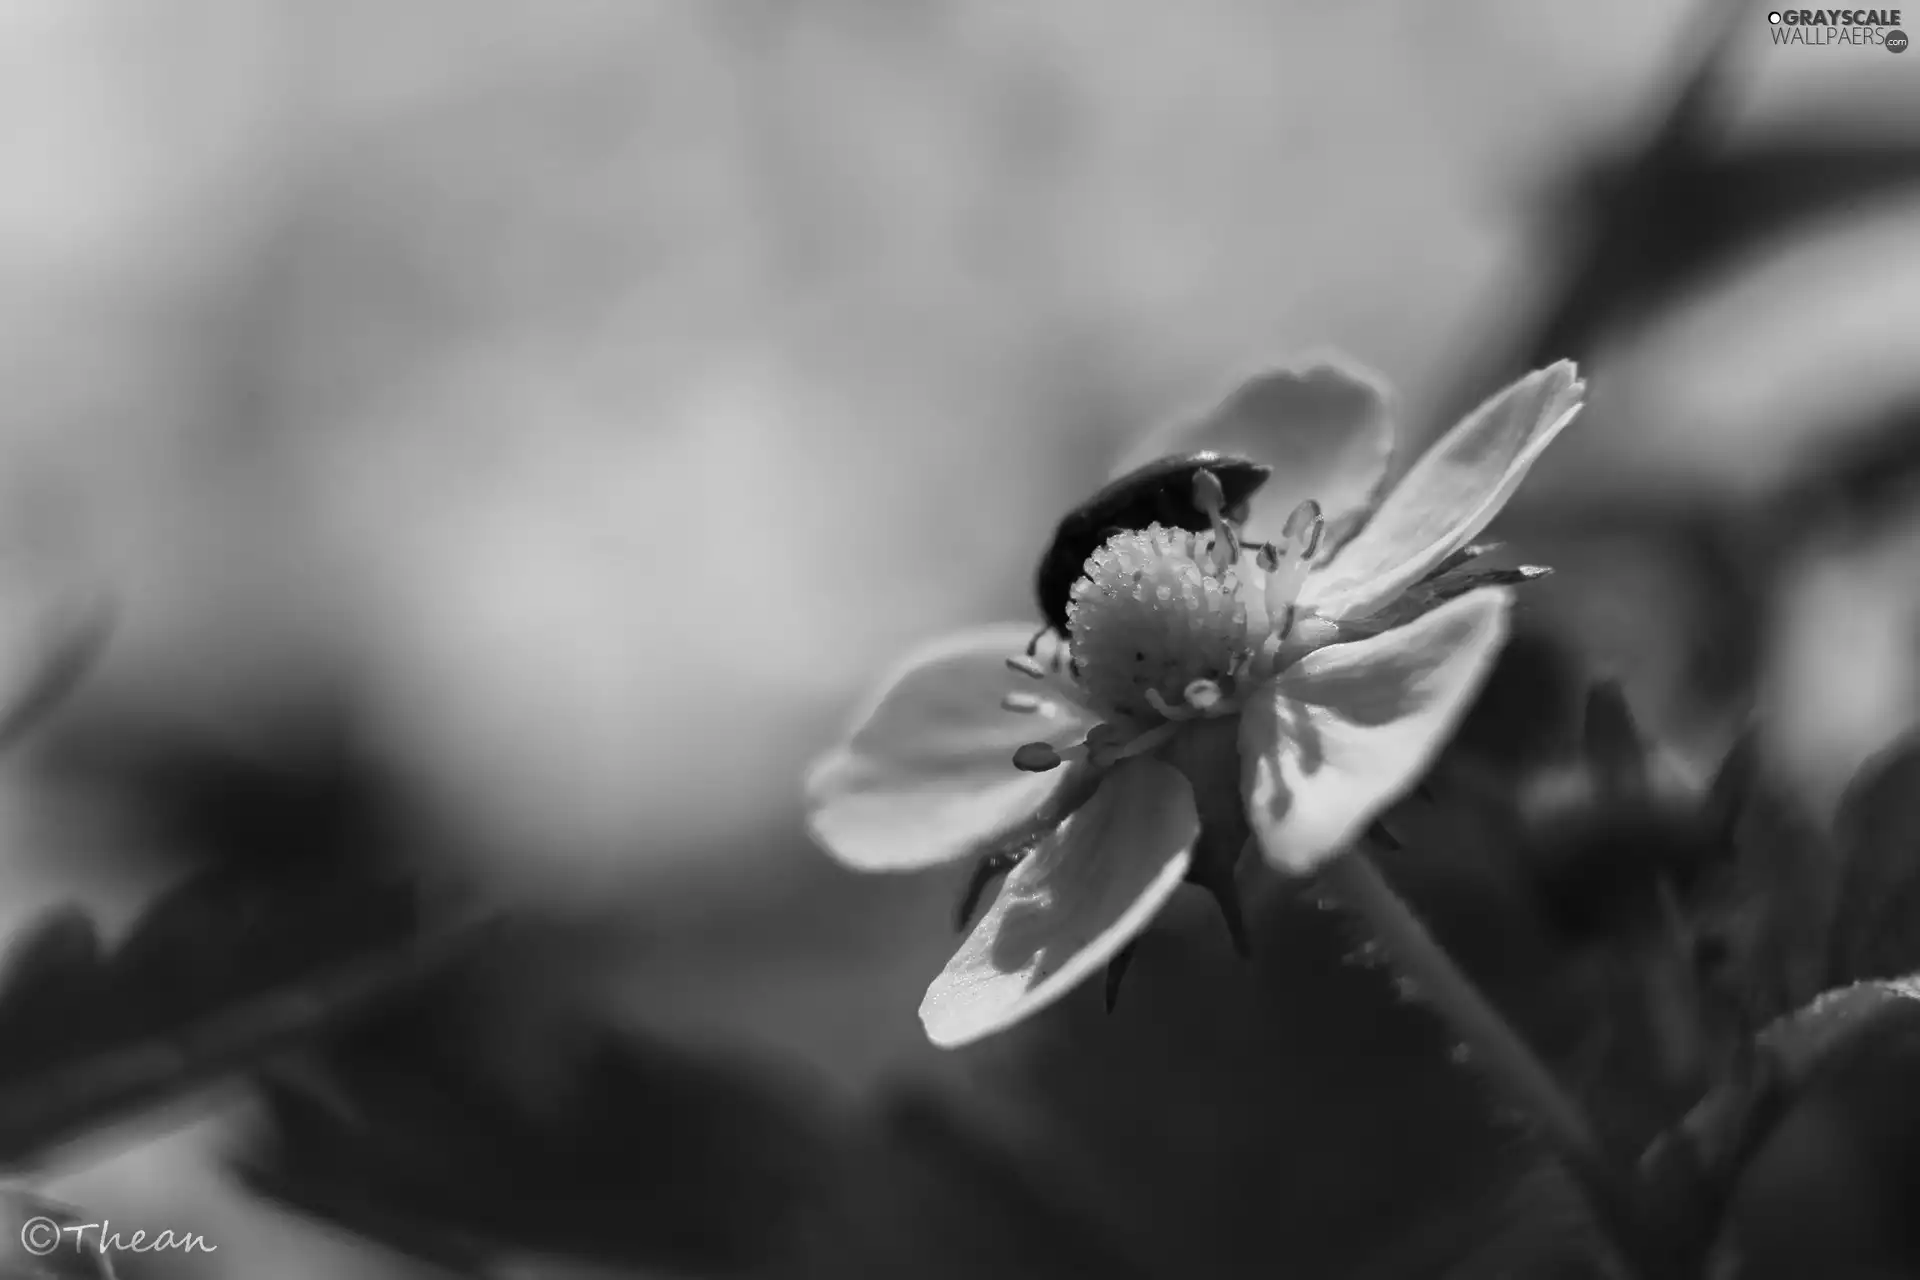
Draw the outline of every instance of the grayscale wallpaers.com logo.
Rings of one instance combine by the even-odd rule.
[[[1906,51],[1909,37],[1898,27],[1902,20],[1900,9],[1826,10],[1775,10],[1767,15],[1775,45],[1881,45],[1894,54]]]

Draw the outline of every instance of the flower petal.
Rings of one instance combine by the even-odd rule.
[[[996,1032],[1054,1002],[1105,963],[1146,927],[1182,881],[1200,828],[1189,784],[1177,770],[1148,756],[1122,761],[1103,781],[1094,797],[1010,873],[996,900],[928,992],[920,1011],[930,1041],[943,1047],[958,1046]]]
[[[1264,695],[1245,709],[1240,730],[1243,783],[1250,823],[1270,864],[1303,874],[1346,849],[1382,809],[1401,798],[1425,772],[1474,698],[1505,640],[1512,592],[1494,587],[1466,594],[1399,628],[1368,639],[1316,650],[1282,673]]]
[[[1478,407],[1430,448],[1382,501],[1376,514],[1326,569],[1308,578],[1301,602],[1328,618],[1360,617],[1377,610],[1426,575],[1439,562],[1483,531],[1500,511],[1546,446],[1577,416],[1585,388],[1572,361],[1563,361],[1517,381]]]
[[[1304,499],[1318,500],[1329,525],[1323,545],[1330,551],[1363,522],[1379,500],[1394,448],[1387,393],[1379,376],[1337,355],[1323,354],[1250,378],[1214,410],[1196,421],[1176,423],[1153,434],[1131,453],[1119,474],[1162,456],[1208,449],[1272,466],[1274,474],[1253,498],[1246,532],[1251,541],[1277,540],[1287,516]]]
[[[1062,677],[1031,678],[1006,667],[1007,657],[1023,652],[1034,630],[1030,624],[1009,623],[967,630],[915,650],[881,685],[881,692],[857,719],[847,741],[818,760],[806,778],[807,823],[811,837],[837,859],[859,870],[910,870],[963,858],[1028,820],[1068,777],[1068,767],[1041,774],[1020,772],[1010,762],[1017,746],[1041,740],[1062,748],[1082,740],[1098,719],[1077,704],[1070,684]],[[1043,709],[1026,713],[1005,709],[1001,700],[1010,693],[1043,699]]]

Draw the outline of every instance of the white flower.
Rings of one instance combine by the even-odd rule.
[[[986,855],[1020,856],[997,896],[928,993],[920,1012],[931,1040],[950,1047],[988,1035],[1044,1007],[1120,954],[1186,879],[1214,891],[1240,941],[1232,874],[1250,837],[1273,867],[1303,875],[1338,854],[1421,776],[1468,706],[1505,638],[1511,593],[1459,573],[1460,554],[1498,513],[1544,448],[1578,414],[1584,387],[1567,361],[1520,379],[1461,421],[1380,498],[1393,444],[1386,399],[1376,379],[1343,363],[1324,361],[1255,377],[1199,422],[1152,437],[1135,460],[1208,449],[1272,466],[1237,537],[1216,509],[1213,534],[1155,527],[1114,535],[1088,562],[1074,590],[1068,650],[1048,665],[1022,659],[1032,627],[1015,623],[969,630],[921,648],[888,676],[845,740],[813,766],[806,783],[810,834],[836,858],[858,870],[905,871]]]

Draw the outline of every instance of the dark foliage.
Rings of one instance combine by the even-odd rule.
[[[1829,980],[1833,985],[1920,972],[1920,737],[1909,737],[1891,746],[1864,765],[1842,800],[1836,820],[1838,849],[1842,867],[1836,923],[1832,939]]]
[[[912,1275],[930,1280],[966,1280],[986,1276],[1031,1280],[1061,1280],[1088,1275],[1137,1280],[1158,1274],[1146,1260],[1135,1257],[1038,1162],[1026,1158],[978,1110],[915,1085],[903,1085],[883,1099],[849,1132],[824,1213],[809,1216],[795,1256],[788,1259],[781,1273],[812,1277]]]
[[[0,990],[0,1162],[17,1169],[35,1164],[52,1148],[234,1072],[362,1015],[468,942],[470,922],[436,919],[414,883],[355,867],[305,864],[296,869],[215,869],[191,877],[151,907],[117,948],[103,949],[93,920],[76,908],[55,909],[17,938]]]
[[[1920,1073],[1920,991],[1910,983],[1867,983],[1833,994],[1772,1029],[1762,1039],[1772,1067],[1767,1094],[1751,1111],[1737,1144],[1742,1156],[1730,1189],[1721,1251],[1739,1260],[1742,1280],[1814,1275],[1869,1280],[1920,1273],[1920,1237],[1911,1208],[1920,1201],[1920,1095],[1913,1086]]]
[[[710,1275],[761,1267],[792,1234],[831,1169],[836,1134],[821,1098],[759,1064],[714,1052],[698,1052],[610,1026],[582,1011],[515,1007],[541,993],[507,978],[505,956],[498,954],[262,1079],[262,1128],[237,1159],[248,1184],[277,1199],[403,1250],[463,1270],[531,1255]]]
[[[259,741],[244,741],[119,709],[94,710],[52,735],[37,751],[39,774],[127,816],[144,837],[146,856],[164,866],[189,870],[228,865],[251,867],[263,881],[282,863],[297,877],[316,864],[351,863],[368,868],[428,863],[427,833],[410,828],[402,789],[362,728],[349,697],[327,690],[279,716]]]

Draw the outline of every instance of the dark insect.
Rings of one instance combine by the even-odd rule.
[[[1066,633],[1071,589],[1083,572],[1086,561],[1114,533],[1143,529],[1155,523],[1196,533],[1212,528],[1212,514],[1195,504],[1195,476],[1204,469],[1218,478],[1224,497],[1223,515],[1232,522],[1244,521],[1247,501],[1271,476],[1271,468],[1242,458],[1207,452],[1167,456],[1148,463],[1109,483],[1062,518],[1036,571],[1036,596],[1042,615],[1053,630]]]

